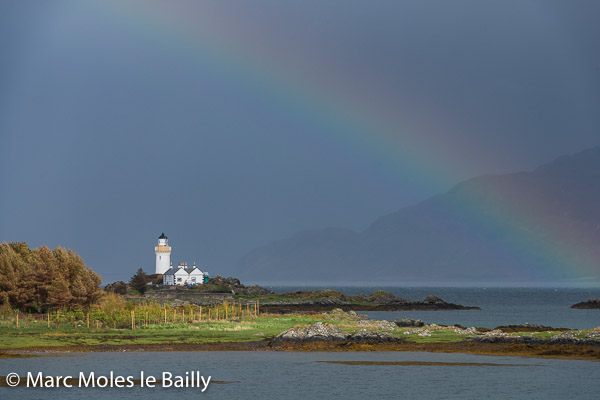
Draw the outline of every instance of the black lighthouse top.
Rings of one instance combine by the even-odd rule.
[[[164,232],[159,237],[158,239],[167,239],[167,237]]]

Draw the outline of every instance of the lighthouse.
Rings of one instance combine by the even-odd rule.
[[[156,260],[156,265],[155,274],[164,274],[171,266],[170,256],[171,254],[171,248],[168,243],[168,238],[163,232],[158,239],[158,244],[155,248]]]

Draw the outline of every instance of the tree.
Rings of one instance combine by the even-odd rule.
[[[144,294],[146,292],[147,288],[148,277],[147,276],[142,269],[143,268],[139,268],[135,275],[133,275],[129,282],[129,286],[133,289],[138,291],[140,294]]]
[[[0,244],[0,304],[7,304],[11,307],[37,312],[46,312],[49,308],[64,307],[74,308],[87,307],[98,302],[104,294],[100,287],[101,277],[85,265],[81,257],[71,250],[58,247],[54,251],[45,246],[32,250],[23,242],[14,242],[9,244],[5,242]]]
[[[55,308],[61,308],[67,306],[68,304],[73,298],[69,289],[67,282],[59,277],[53,280],[53,281],[48,288],[48,296],[46,301],[46,305]]]

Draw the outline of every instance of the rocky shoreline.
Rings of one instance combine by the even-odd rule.
[[[406,334],[416,334],[422,337],[431,337],[432,333],[439,330],[451,330],[460,335],[465,335],[464,340],[482,343],[498,343],[521,344],[549,345],[562,344],[600,346],[600,330],[584,333],[574,330],[569,330],[544,338],[537,337],[531,334],[515,335],[498,328],[491,330],[472,327],[466,328],[458,326],[452,327],[434,324],[426,325],[413,324],[422,327],[403,332]],[[395,343],[406,342],[403,338],[395,337],[384,331],[363,329],[354,334],[347,333],[333,325],[317,322],[316,324],[302,328],[291,328],[280,334],[273,339],[273,343],[286,342],[300,343],[321,342],[360,343]],[[371,326],[378,325],[386,330],[393,330],[399,327],[405,327],[405,319],[394,324],[387,321],[373,321],[369,320],[364,323]],[[526,324],[520,325],[530,329],[524,332],[552,332],[558,330],[554,328],[535,325]]]
[[[385,351],[451,353],[475,354],[482,355],[586,360],[600,361],[600,346],[579,343],[575,344],[539,344],[506,342],[464,341],[453,343],[418,343],[403,341],[371,343],[324,341],[304,342],[279,342],[268,340],[261,341],[229,343],[180,344],[114,345],[78,346],[43,348],[11,349],[0,353],[1,358],[10,358],[28,356],[51,356],[82,352],[152,352],[175,351],[292,351],[320,352],[357,351]]]
[[[575,331],[569,331],[554,335],[546,339],[539,338],[532,335],[511,336],[508,334],[498,330],[494,330],[484,335],[469,338],[475,342],[488,343],[505,343],[535,345],[563,345],[567,344],[572,345],[579,345],[600,346],[600,332],[588,333],[582,335]]]

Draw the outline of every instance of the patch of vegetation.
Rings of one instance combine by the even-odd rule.
[[[0,350],[9,349],[37,348],[75,346],[167,344],[178,343],[189,344],[256,341],[272,337],[293,326],[309,326],[322,319],[324,315],[296,315],[282,316],[262,315],[241,320],[207,320],[191,323],[172,323],[141,326],[134,331],[129,329],[122,329],[100,328],[70,325],[58,328],[48,328],[44,326],[36,325],[25,328],[0,328]],[[339,325],[342,321],[331,321]]]
[[[455,343],[460,342],[465,340],[465,336],[457,333],[450,329],[446,329],[442,330],[437,330],[430,332],[430,336],[426,335],[420,335],[420,330],[417,330],[413,333],[406,335],[402,333],[400,335],[396,334],[397,336],[401,336],[406,340],[411,342],[420,343]]]
[[[45,246],[31,250],[25,242],[2,242],[0,246],[0,305],[9,306],[23,311],[38,312],[45,312],[50,309],[65,308],[86,308],[96,303],[102,298],[103,292],[99,287],[101,283],[101,277],[85,265],[81,257],[73,251],[58,247],[52,250]]]

